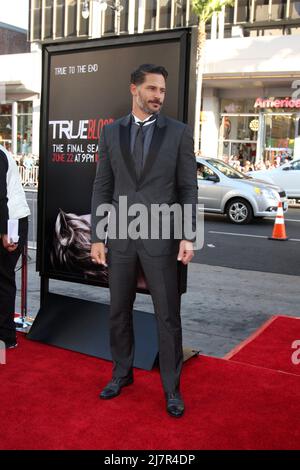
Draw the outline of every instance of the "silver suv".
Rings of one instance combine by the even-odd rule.
[[[251,177],[236,170],[221,160],[212,158],[203,158],[197,157],[198,199],[199,204],[204,204],[204,212],[226,214],[230,222],[237,224],[246,224],[252,221],[254,217],[266,217],[275,216],[277,211],[278,203],[281,199],[284,211],[288,209],[286,193],[279,187]]]

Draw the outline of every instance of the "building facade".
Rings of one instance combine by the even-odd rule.
[[[191,11],[191,0],[114,0],[106,2],[99,0],[30,0],[30,41],[44,42],[80,38],[88,38],[106,36],[118,34],[132,34],[158,30],[172,29],[176,27],[184,27],[196,23],[196,18]]]
[[[234,5],[225,9],[213,18],[207,29],[203,83],[201,125],[201,153],[208,156],[219,157],[226,155],[239,155],[241,159],[250,161],[267,160],[273,161],[279,156],[300,157],[299,129],[300,107],[300,54],[299,50],[300,18],[300,0],[235,0]],[[165,30],[180,27],[196,27],[198,18],[192,13],[192,0],[113,0],[105,2],[101,0],[30,0],[29,36],[32,46],[44,43],[127,34],[141,34],[145,32]]]
[[[0,22],[0,55],[5,54],[25,53],[30,51],[30,45],[27,39],[27,31],[17,27]]]
[[[238,155],[240,160],[254,162],[262,161],[279,162],[286,157],[293,158],[300,157],[299,121],[300,117],[300,56],[299,52],[300,16],[300,2],[291,0],[258,0],[246,1],[236,0],[233,8],[227,10],[221,34],[215,28],[205,50],[205,67],[203,79],[203,90],[201,140],[202,154],[217,157]]]
[[[230,49],[225,50],[211,41],[206,50],[207,58],[204,78],[202,124],[202,153],[217,157],[239,155],[240,159],[253,162],[269,160],[272,164],[280,158],[281,162],[285,157],[294,158],[300,156],[299,128],[300,110],[300,75],[299,71],[300,57],[298,45],[300,40],[295,36],[275,37],[246,38],[242,42],[237,39],[227,39],[230,43]],[[209,60],[209,54],[213,54],[215,59],[213,65]],[[223,70],[230,70],[230,73],[224,73]]]
[[[39,139],[39,108],[40,100],[41,68],[40,53],[30,53],[30,44],[27,39],[27,31],[4,23],[0,23],[0,143],[14,154],[19,155],[31,153],[38,155]]]
[[[30,0],[30,41],[44,42],[60,39],[98,37],[106,35],[142,33],[148,31],[170,29],[189,26],[197,24],[197,19],[192,10],[192,0],[113,0],[106,2],[99,0]],[[226,38],[241,34],[253,37],[269,35],[280,35],[299,34],[300,30],[299,18],[300,10],[300,2],[296,0],[235,0],[233,7],[228,7],[219,15],[219,38]],[[214,30],[217,22],[215,17],[211,25],[207,27],[214,37]]]

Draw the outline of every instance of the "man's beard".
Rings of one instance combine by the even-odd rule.
[[[152,110],[148,107],[148,103],[142,98],[140,94],[137,95],[137,100],[136,100],[138,105],[141,110],[142,111],[147,114],[152,114],[155,112],[159,112],[161,108],[162,104],[160,102],[156,102],[160,107],[156,111]]]

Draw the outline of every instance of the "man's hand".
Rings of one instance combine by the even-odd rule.
[[[184,240],[183,239],[180,243],[179,248],[179,252],[177,258],[177,260],[182,262],[182,263],[186,265],[190,262],[194,255],[193,244],[192,242]]]
[[[107,267],[106,260],[105,245],[103,242],[99,242],[97,243],[92,243],[91,247],[91,251],[90,255],[91,255],[92,262],[99,264],[101,264]]]
[[[2,235],[1,238],[2,238],[2,242],[3,246],[7,251],[12,252],[16,250],[18,246],[18,244],[16,243],[10,243],[8,239],[7,235]]]

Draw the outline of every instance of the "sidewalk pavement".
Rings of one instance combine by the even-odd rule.
[[[252,333],[273,315],[280,314],[300,317],[299,296],[299,277],[295,276],[258,272],[191,263],[189,267],[188,282],[188,292],[182,296],[182,310],[183,342],[184,346],[198,350],[203,354],[219,357],[223,356]],[[56,293],[109,304],[109,289],[59,281],[50,281],[50,291]],[[29,250],[30,259],[28,269],[28,314],[33,317],[37,314],[39,307],[39,275],[35,271],[35,251]],[[153,305],[149,295],[138,294],[136,300],[134,309],[153,312]],[[16,312],[20,312],[20,273],[17,274],[18,286]]]

